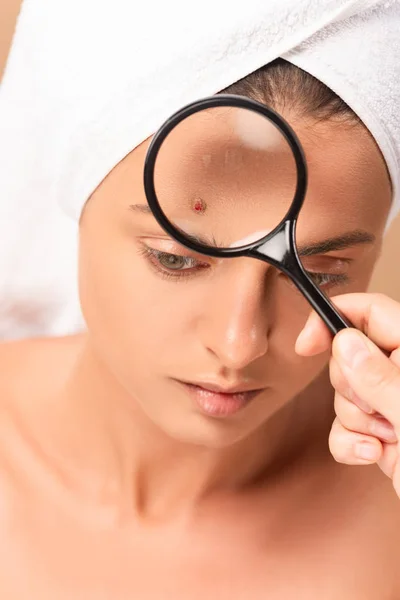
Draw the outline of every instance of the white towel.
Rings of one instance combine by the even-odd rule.
[[[192,100],[215,93],[258,68],[280,56],[308,71],[335,90],[360,116],[374,136],[383,153],[391,175],[394,193],[390,221],[400,207],[399,183],[400,171],[400,0],[221,0],[202,0],[195,2],[177,0],[137,3],[127,0],[24,0],[0,95],[0,337],[56,335],[75,331],[82,326],[76,286],[77,223],[84,202],[111,169],[136,146],[153,133],[171,113]],[[70,221],[60,209],[60,205],[75,219]]]

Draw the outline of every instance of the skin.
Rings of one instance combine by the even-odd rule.
[[[327,441],[335,415],[328,366],[330,348],[324,343],[311,358],[295,353],[295,343],[311,309],[289,281],[266,263],[248,258],[221,261],[192,255],[167,238],[151,216],[129,206],[146,203],[141,178],[147,142],[135,150],[109,174],[87,203],[80,225],[80,296],[88,331],[76,337],[3,344],[1,351],[2,368],[1,457],[3,571],[0,583],[1,597],[53,599],[192,598],[216,597],[257,598],[392,599],[398,597],[397,552],[400,534],[400,510],[391,483],[377,467],[347,466],[333,461]],[[380,249],[391,193],[386,167],[373,141],[361,127],[352,128],[335,123],[300,122],[288,114],[306,150],[310,172],[309,191],[299,225],[299,245],[319,242],[357,229],[374,236],[374,241],[307,258],[307,269],[348,275],[348,282],[324,288],[331,295],[365,291]],[[240,384],[266,389],[238,413],[228,418],[207,417],[175,379]],[[184,254],[202,262],[202,268],[181,280],[162,277],[144,253],[143,244],[162,252]]]

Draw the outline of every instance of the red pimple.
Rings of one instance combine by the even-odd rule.
[[[193,206],[194,211],[199,213],[203,213],[205,209],[205,207],[204,203],[201,199],[197,199],[199,200],[196,200]]]

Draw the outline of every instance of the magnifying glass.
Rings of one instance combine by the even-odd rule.
[[[150,209],[161,227],[179,243],[197,253],[220,258],[247,256],[265,261],[286,274],[323,320],[334,335],[351,324],[333,305],[304,267],[296,243],[296,224],[307,191],[307,168],[303,149],[294,131],[283,118],[270,108],[258,102],[241,96],[221,94],[196,101],[179,110],[164,123],[154,136],[147,151],[144,170],[144,187]]]

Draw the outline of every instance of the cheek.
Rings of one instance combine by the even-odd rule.
[[[312,309],[310,305],[304,297],[290,280],[283,276],[279,276],[273,294],[273,304],[271,307],[271,311],[274,316],[274,318],[270,325],[272,339],[279,344],[279,338],[284,345],[292,345],[297,336],[304,325]]]
[[[185,327],[185,316],[189,318],[187,307],[184,303],[185,294],[179,294],[179,285],[164,281],[151,272],[137,252],[131,240],[108,245],[109,251],[104,251],[105,245],[101,248],[84,240],[81,244],[79,263],[79,282],[81,306],[92,339],[111,357],[110,352],[115,353],[114,361],[123,364],[127,359],[131,365],[133,355],[137,366],[148,369],[152,363],[157,362],[178,341],[182,341],[182,332]]]
[[[293,396],[311,382],[321,371],[326,365],[329,359],[329,352],[313,357],[301,357],[295,353],[295,342],[300,332],[304,326],[311,311],[311,307],[302,295],[285,280],[277,286],[277,292],[275,296],[274,319],[270,326],[268,345],[268,354],[265,361],[270,361],[272,368],[277,375],[278,381],[277,385],[283,396]]]

